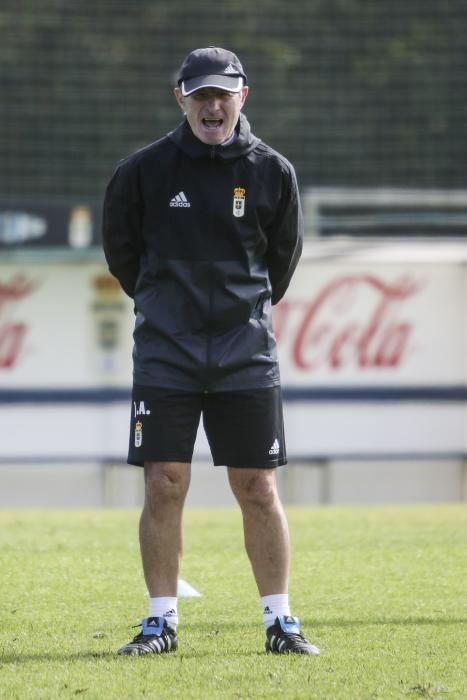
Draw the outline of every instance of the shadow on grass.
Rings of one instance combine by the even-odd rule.
[[[328,627],[343,627],[396,625],[401,626],[432,625],[460,625],[467,624],[467,618],[460,618],[414,617],[399,618],[363,619],[351,619],[343,618],[327,619],[313,618],[305,616],[300,616],[300,620],[303,627],[313,626]],[[236,632],[245,631],[245,624],[237,622],[213,623],[205,623],[201,622],[193,623],[188,622],[183,624],[183,632],[191,634],[195,637],[205,636],[213,638],[218,635],[228,632]]]
[[[5,665],[11,664],[26,663],[37,661],[38,662],[68,661],[89,660],[106,660],[116,658],[116,653],[111,651],[105,652],[97,652],[86,651],[68,654],[59,652],[55,653],[22,654],[18,653],[0,654],[0,668]]]
[[[4,654],[0,656],[0,671],[2,666],[23,664],[36,662],[40,663],[61,662],[92,661],[107,661],[122,663],[143,663],[148,662],[156,656],[159,658],[159,655],[150,654],[142,656],[136,656],[118,655],[115,651],[101,652],[88,652],[84,651],[70,654],[58,653],[18,654]],[[212,650],[192,649],[189,645],[177,653],[163,654],[160,658],[164,664],[171,659],[182,661],[184,659],[193,658],[214,657]],[[252,652],[235,650],[235,657],[243,656],[246,657],[264,656],[264,652],[256,650]]]
[[[120,656],[114,651],[84,651],[67,654],[63,653],[40,653],[36,654],[6,653],[0,654],[0,670],[3,666],[37,662],[49,662],[98,661],[128,663],[134,663],[141,659],[153,658],[153,654],[142,657],[126,656]],[[324,620],[303,618],[304,627],[311,626],[322,629],[329,627],[334,628],[348,628],[369,626],[414,626],[463,625],[467,624],[467,618],[458,618],[409,617],[400,619],[344,619]],[[243,623],[231,623],[186,625],[184,629],[187,635],[185,641],[181,635],[182,650],[174,654],[164,655],[164,662],[170,658],[175,659],[212,657],[217,655],[214,648],[200,649],[192,642],[192,638],[200,642],[207,637],[213,639],[222,639],[224,633],[244,629]],[[235,656],[252,657],[256,656],[263,657],[265,652],[261,650],[248,651],[235,649]],[[189,629],[195,630],[194,634]]]
[[[438,625],[463,625],[467,624],[467,618],[461,618],[457,619],[451,618],[419,617],[407,617],[409,618],[395,619],[390,618],[377,620],[369,619],[343,619],[325,620],[301,618],[304,625],[312,625],[315,627],[346,627],[369,626],[406,626],[429,625],[437,626]]]

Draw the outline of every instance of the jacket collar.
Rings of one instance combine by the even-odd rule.
[[[180,149],[192,158],[211,158],[218,157],[227,160],[241,157],[249,153],[260,143],[260,139],[252,133],[247,119],[242,112],[236,127],[237,137],[230,145],[224,146],[212,146],[204,143],[195,137],[186,119],[173,131],[167,135],[176,145]]]

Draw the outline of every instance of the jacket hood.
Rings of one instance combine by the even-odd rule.
[[[248,120],[242,112],[235,128],[237,137],[232,144],[225,146],[220,145],[214,146],[206,144],[197,138],[193,133],[186,118],[177,128],[167,135],[176,145],[180,149],[192,158],[211,158],[215,156],[226,160],[238,158],[247,155],[260,143],[260,139],[255,136],[252,132]]]

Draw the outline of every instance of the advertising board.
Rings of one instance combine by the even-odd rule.
[[[290,458],[337,456],[455,454],[465,452],[466,325],[464,320],[467,291],[465,268],[460,265],[412,264],[318,263],[302,260],[286,297],[274,310],[274,324],[278,340]],[[59,265],[0,264],[0,412],[2,416],[2,457],[40,454],[49,455],[125,457],[131,369],[133,306],[102,263],[67,263]],[[207,456],[207,445],[201,430],[197,453]]]

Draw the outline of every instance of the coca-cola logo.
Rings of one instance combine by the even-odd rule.
[[[274,326],[278,341],[290,355],[290,359],[295,368],[303,372],[311,372],[323,369],[336,371],[352,366],[359,369],[378,368],[398,368],[409,355],[414,328],[413,322],[404,318],[404,303],[419,291],[421,284],[412,278],[401,277],[392,282],[386,282],[381,277],[371,274],[350,274],[333,278],[308,300],[282,300],[274,309]]]
[[[21,276],[17,276],[10,281],[5,283],[0,281],[0,370],[4,369],[9,370],[16,366],[21,355],[28,329],[27,324],[14,317],[17,311],[19,305],[24,298],[31,294],[35,287],[34,283]]]

